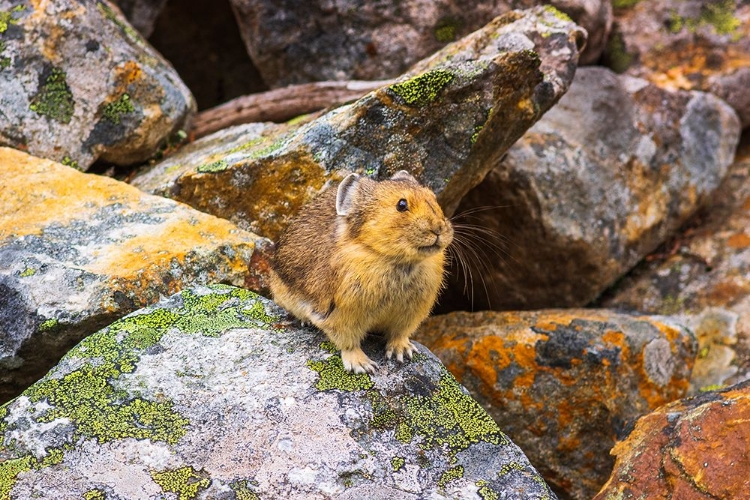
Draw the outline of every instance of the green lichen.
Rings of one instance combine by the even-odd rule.
[[[446,470],[441,476],[437,483],[440,488],[445,488],[448,482],[463,478],[464,476],[464,467],[459,465],[450,469]]]
[[[398,424],[398,417],[394,409],[390,407],[384,397],[377,391],[368,391],[365,397],[369,400],[371,407],[373,416],[371,422],[371,427],[378,430],[384,430],[392,428]]]
[[[47,73],[37,93],[31,98],[30,109],[41,116],[46,116],[52,119],[65,124],[69,123],[74,111],[74,102],[72,94],[66,80],[66,73],[60,68],[53,67]]]
[[[499,494],[495,490],[490,487],[486,481],[482,480],[475,482],[475,484],[479,488],[477,492],[483,500],[499,500]]]
[[[470,140],[473,146],[476,142],[480,133],[483,128],[483,126],[476,126]]]
[[[197,173],[215,173],[223,171],[227,169],[229,165],[226,160],[221,160],[210,163],[201,165],[196,168]]]
[[[145,43],[139,33],[132,27],[122,19],[118,15],[110,6],[103,2],[97,2],[97,7],[102,14],[116,25],[126,36],[139,45],[143,46]]]
[[[449,43],[456,40],[458,31],[459,31],[461,24],[456,18],[446,18],[439,21],[435,27],[434,32],[435,39],[439,42],[444,43]]]
[[[85,492],[83,496],[84,500],[105,500],[106,496],[105,492],[99,489],[93,489]]]
[[[618,32],[614,32],[610,37],[607,43],[606,55],[608,60],[608,65],[614,72],[622,74],[629,68],[632,63],[634,58],[633,55],[628,52],[622,33]]]
[[[215,337],[233,328],[245,328],[254,327],[266,329],[274,329],[273,324],[279,320],[276,316],[269,315],[256,293],[241,289],[227,288],[231,292],[222,294],[197,295],[190,291],[183,292],[184,309],[190,313],[184,314],[175,322],[174,326],[187,333],[199,333],[204,336]]]
[[[403,468],[405,464],[405,457],[395,456],[391,458],[391,464],[393,472],[397,472]]]
[[[27,7],[19,5],[8,11],[0,11],[0,34],[3,34],[8,28],[10,24],[15,25],[19,23],[18,19],[14,18],[12,14],[23,11]]]
[[[637,4],[640,0],[612,0],[612,7],[615,9],[626,9],[631,8]]]
[[[69,156],[65,155],[60,162],[64,165],[68,166],[77,170],[81,170],[80,166],[78,161],[74,160]]]
[[[349,392],[354,391],[367,390],[373,387],[373,382],[368,374],[354,374],[347,372],[344,368],[340,355],[331,355],[327,359],[320,361],[316,361],[308,360],[307,365],[311,370],[316,371],[319,375],[319,379],[316,383],[316,388],[321,391],[336,389]]]
[[[208,488],[211,480],[201,477],[196,470],[189,466],[185,466],[174,470],[167,470],[160,472],[152,472],[151,475],[154,481],[161,487],[162,491],[167,492],[176,493],[179,500],[190,500],[196,497],[199,491]]]
[[[512,462],[504,465],[497,474],[501,477],[513,471],[518,471],[522,472],[525,471],[525,467],[521,464],[516,462]]]
[[[704,386],[700,388],[699,389],[700,392],[704,392],[717,391],[722,389],[726,387],[724,384],[714,384],[710,385]]]
[[[420,107],[428,104],[434,101],[438,95],[454,78],[454,74],[446,70],[434,70],[422,74],[401,83],[390,85],[389,90],[401,98],[407,105]]]
[[[49,332],[55,329],[59,324],[59,320],[55,318],[51,318],[44,321],[39,325],[38,330],[40,332]]]
[[[573,20],[566,14],[555,7],[548,4],[543,7],[546,12],[552,15],[558,19],[565,22],[573,22]]]
[[[310,116],[309,112],[308,114],[303,114],[293,118],[287,121],[286,124],[292,126],[299,125],[307,121]]]
[[[20,277],[26,277],[33,276],[38,271],[35,269],[30,267],[26,267],[23,271],[20,272]]]
[[[105,105],[102,111],[102,114],[105,119],[114,124],[120,124],[122,114],[133,113],[135,109],[128,93],[124,93],[117,99]]]
[[[6,57],[2,56],[1,58],[0,56],[0,70],[4,69],[10,66],[11,61],[10,57]],[[6,43],[0,40],[0,55],[3,53],[6,48]]]
[[[284,145],[286,138],[281,138],[266,146],[261,148],[252,149],[249,154],[247,158],[250,159],[255,159],[271,155],[271,154],[280,149]]]
[[[257,494],[254,493],[250,488],[247,480],[241,480],[230,483],[230,487],[235,493],[237,500],[260,500]]]
[[[732,35],[733,40],[738,39],[741,34],[737,31],[740,27],[742,23],[740,19],[735,16],[735,3],[731,0],[727,0],[720,2],[707,2],[701,8],[699,17],[680,17],[676,10],[671,10],[667,30],[671,33],[676,34],[685,29],[694,34],[699,28],[703,27],[710,26],[717,35]]]
[[[9,500],[11,491],[19,474],[31,470],[35,459],[31,455],[27,455],[23,457],[15,459],[10,459],[0,462],[0,500]]]

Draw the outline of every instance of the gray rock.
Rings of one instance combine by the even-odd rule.
[[[8,148],[0,148],[0,171],[3,177],[3,187],[0,191],[0,401],[4,402],[19,393],[49,370],[69,348],[89,334],[134,310],[152,303],[189,285],[216,282],[243,284],[256,247],[266,241],[227,222],[166,199],[145,194],[126,184],[107,178],[78,172],[73,169]]]
[[[136,163],[154,155],[159,145],[186,123],[195,107],[191,94],[168,63],[160,57],[108,2],[89,2],[81,0],[67,0],[29,4],[0,0],[0,145],[13,147],[85,170],[98,159],[121,165]]]
[[[372,3],[359,0],[346,0],[333,3],[319,0],[305,2],[257,0],[231,0],[248,51],[267,84],[271,87],[322,80],[380,80],[397,76],[407,70],[412,64],[489,23],[493,18],[515,9],[537,7],[543,3],[537,0],[506,1],[470,0],[466,1],[444,0],[425,2],[414,0],[389,0]],[[595,63],[603,49],[612,21],[611,3],[606,0],[552,0],[549,4],[559,9],[588,31],[589,42],[581,59],[586,63]]]
[[[482,226],[504,241],[477,242],[481,235],[468,236],[464,245],[484,251],[471,265],[484,266],[483,279],[490,284],[485,292],[478,283],[473,292],[474,307],[500,309],[578,306],[587,304],[673,233],[702,205],[719,185],[733,159],[741,128],[735,112],[725,103],[711,94],[694,91],[667,91],[638,78],[620,77],[605,68],[580,68],[568,93],[509,151],[507,157],[462,201],[459,211],[471,216],[462,220]],[[456,280],[449,297],[462,301],[463,278]],[[499,247],[497,255],[490,252],[492,243]],[[491,209],[470,215],[485,206]]]
[[[6,499],[42,498],[163,498],[171,492],[183,498],[287,498],[291,499],[428,498],[500,498],[515,499],[556,498],[520,451],[429,351],[420,346],[416,359],[402,365],[384,359],[382,342],[374,340],[364,347],[384,366],[376,376],[346,374],[340,359],[318,330],[295,327],[282,321],[283,311],[269,301],[247,291],[225,286],[191,288],[120,320],[84,340],[44,378],[12,402],[0,408],[0,467]]]
[[[223,218],[274,239],[300,207],[328,183],[338,181],[351,171],[381,179],[405,168],[434,190],[444,211],[450,215],[464,194],[477,184],[513,142],[564,94],[575,72],[578,53],[585,36],[581,29],[551,8],[538,8],[523,12],[512,12],[416,65],[395,84],[378,89],[349,105],[340,107],[306,124],[295,123],[249,131],[244,144],[223,145],[211,137],[187,151],[178,153],[133,179],[133,184],[145,191],[167,196]]]

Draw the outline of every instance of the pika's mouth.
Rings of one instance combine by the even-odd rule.
[[[434,253],[440,251],[443,247],[440,235],[438,235],[435,239],[434,243],[430,245],[419,246],[418,251],[422,253]]]

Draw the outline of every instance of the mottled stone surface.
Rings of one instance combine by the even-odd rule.
[[[550,8],[538,8],[509,14],[414,66],[398,83],[374,91],[354,103],[336,109],[305,125],[297,123],[247,133],[245,144],[205,148],[197,153],[179,153],[137,177],[132,183],[142,189],[182,201],[201,210],[228,219],[270,238],[276,237],[294,213],[322,187],[352,171],[383,179],[404,168],[436,192],[444,211],[451,213],[468,189],[476,185],[509,146],[565,92],[575,71],[579,47],[585,40],[582,30]]]
[[[231,0],[248,51],[267,84],[272,87],[322,80],[380,80],[398,76],[416,62],[488,23],[495,17],[515,9],[530,8],[544,3],[537,0],[439,0],[427,2],[419,0],[389,0],[374,2],[359,0],[344,0],[333,3],[319,0],[305,1]],[[546,2],[569,16],[589,33],[590,38],[581,61],[587,64],[595,62],[603,50],[612,21],[611,3],[606,0],[554,0]]]
[[[750,479],[750,459],[747,446],[750,438],[750,381],[718,392],[712,391],[667,405],[640,419],[626,440],[618,443],[612,452],[617,458],[615,469],[610,479],[594,500],[618,500],[623,498],[674,499],[686,500],[735,499],[747,498]]]
[[[645,78],[665,88],[678,89],[694,89],[712,92],[724,99],[737,111],[744,127],[750,125],[750,28],[750,4],[743,0],[720,0],[707,2],[700,0],[641,0],[614,3],[622,6],[615,10],[615,21],[605,54],[605,63],[617,71]]]
[[[124,318],[79,343],[48,375],[0,410],[0,497],[9,499],[46,498],[177,498],[396,499],[442,498],[459,499],[502,498],[523,500],[556,498],[519,450],[428,350],[420,346],[414,360],[403,364],[384,360],[384,342],[374,341],[364,347],[383,367],[375,376],[345,373],[340,356],[317,330],[300,328],[284,322],[282,309],[249,291],[226,286],[195,287]]]
[[[726,180],[716,192],[704,214],[692,223],[688,229],[667,245],[664,253],[658,253],[637,267],[602,297],[601,304],[607,307],[648,312],[658,314],[682,315],[698,334],[701,346],[694,382],[695,389],[734,383],[750,378],[750,136],[746,133]]]
[[[162,296],[174,293],[187,285],[220,282],[242,285],[248,274],[247,268],[256,244],[264,240],[225,221],[196,211],[173,201],[145,194],[126,184],[107,178],[78,172],[71,168],[8,148],[0,148],[0,295],[0,401],[7,401],[47,372],[70,347],[87,335],[136,309],[155,302]]]
[[[147,38],[153,33],[155,23],[157,18],[167,2],[167,0],[112,0],[119,8],[130,24],[143,36]]]
[[[664,319],[619,314],[606,310],[569,309],[528,312],[453,313],[429,318],[414,337],[430,348],[515,442],[525,450],[531,461],[561,498],[590,499],[610,475],[613,463],[607,452],[635,419],[661,405],[684,396],[696,352],[695,339],[689,331]]]
[[[168,63],[142,39],[116,8],[106,1],[63,0],[52,2],[38,2],[2,0],[0,6],[0,146],[10,146],[84,170],[98,159],[122,165],[140,162],[154,155],[159,145],[186,123],[195,107],[191,94]]]
[[[605,68],[580,68],[568,93],[508,151],[507,156],[461,202],[455,222],[483,226],[485,233],[459,228],[459,246],[471,246],[478,254],[465,253],[474,274],[473,294],[463,294],[465,272],[458,271],[443,302],[453,302],[452,307],[483,309],[531,309],[549,307],[582,306],[590,302],[672,234],[709,198],[719,185],[732,163],[740,132],[738,117],[728,105],[711,94],[694,91],[666,91],[644,80],[617,75]],[[480,277],[489,284],[484,289]]]

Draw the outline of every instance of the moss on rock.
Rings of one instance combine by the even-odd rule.
[[[131,101],[129,94],[124,93],[117,99],[107,104],[103,107],[102,114],[105,119],[114,124],[120,124],[122,115],[124,114],[131,113],[135,111],[134,105]]]
[[[401,83],[393,84],[388,89],[402,99],[408,105],[422,107],[434,101],[442,90],[455,78],[454,74],[450,71],[438,69],[426,72]]]
[[[153,479],[161,488],[166,493],[176,493],[179,500],[190,500],[196,498],[199,491],[208,488],[211,482],[208,478],[201,477],[196,470],[189,466],[185,466],[174,470],[167,470],[159,472],[152,472],[151,475]]]
[[[49,117],[54,120],[65,124],[69,123],[74,111],[74,100],[66,79],[66,74],[62,69],[55,67],[51,67],[44,71],[40,78],[40,83],[38,91],[32,98],[29,106],[31,110],[40,115]]]

